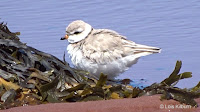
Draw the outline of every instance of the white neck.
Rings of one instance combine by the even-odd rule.
[[[86,23],[85,28],[85,30],[79,34],[75,35],[69,35],[68,42],[71,43],[75,43],[80,41],[86,38],[91,31],[92,29],[91,25],[90,25]]]

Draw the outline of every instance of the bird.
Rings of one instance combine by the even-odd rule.
[[[156,53],[160,53],[161,52],[161,48],[138,44],[132,41],[127,39],[125,36],[121,35],[115,31],[108,29],[97,29],[93,28],[90,24],[87,23],[82,20],[76,20],[72,22],[66,27],[66,35],[59,40],[68,40],[69,43],[67,47],[67,50],[72,63],[76,69],[87,71],[91,74],[98,78],[99,78],[101,73],[106,74],[108,79],[112,80],[113,79],[115,80],[117,76],[118,76],[127,70],[134,64],[136,64],[138,60],[140,57]]]

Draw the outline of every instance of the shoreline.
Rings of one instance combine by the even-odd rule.
[[[78,111],[85,112],[122,112],[120,111],[128,112],[137,111],[142,112],[146,112],[148,109],[148,112],[161,112],[159,111],[166,112],[172,111],[181,112],[196,111],[200,111],[200,107],[195,108],[191,107],[191,108],[184,104],[180,104],[178,101],[172,100],[165,100],[161,101],[160,98],[161,95],[154,95],[152,96],[144,96],[137,98],[114,99],[109,100],[93,101],[84,102],[64,103],[51,103],[38,105],[30,106],[16,107],[4,110],[0,110],[0,112],[28,112],[26,111],[33,112],[40,112],[38,111],[47,112],[80,112]],[[200,98],[196,99],[195,99],[199,105],[200,103]]]

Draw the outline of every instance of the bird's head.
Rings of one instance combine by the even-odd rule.
[[[81,20],[77,20],[72,22],[66,27],[66,35],[60,39],[63,40],[67,39],[69,43],[75,43],[80,41],[86,38],[92,30],[92,26],[85,22]]]

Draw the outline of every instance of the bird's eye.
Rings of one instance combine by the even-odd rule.
[[[82,32],[75,31],[77,32],[74,32],[74,34],[78,34]]]

